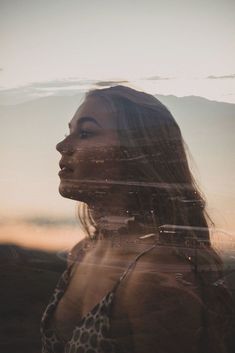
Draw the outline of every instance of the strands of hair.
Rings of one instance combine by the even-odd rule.
[[[135,214],[137,222],[143,223],[151,223],[151,219],[145,217],[146,212],[154,210],[155,218],[151,225],[158,233],[161,226],[170,225],[176,230],[177,226],[187,226],[187,231],[181,233],[181,237],[190,237],[198,241],[200,245],[212,250],[216,264],[221,263],[219,258],[211,247],[208,222],[213,223],[205,209],[206,203],[190,170],[186,153],[186,145],[181,134],[180,128],[170,112],[160,101],[153,96],[127,87],[118,85],[113,87],[93,90],[87,93],[86,98],[99,97],[107,107],[114,115],[117,121],[120,144],[120,149],[122,176],[123,189],[119,186],[121,192],[130,194],[128,208],[129,212]],[[88,236],[92,237],[99,227],[94,221],[88,206],[84,205],[79,207],[79,218]],[[135,182],[144,184],[146,186],[134,186]]]

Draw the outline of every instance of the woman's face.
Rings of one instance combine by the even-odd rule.
[[[62,157],[59,164],[61,169],[59,173],[60,179],[59,191],[62,196],[89,203],[90,199],[93,199],[107,192],[110,186],[109,182],[112,180],[119,180],[120,172],[117,161],[120,147],[115,116],[99,97],[88,97],[78,109],[69,124],[69,135],[56,145],[56,149],[60,152]]]

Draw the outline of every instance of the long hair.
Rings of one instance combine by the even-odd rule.
[[[164,236],[173,236],[175,240],[180,241],[192,240],[198,242],[207,248],[211,247],[208,225],[210,219],[205,210],[205,201],[190,170],[186,154],[186,147],[179,126],[168,109],[157,99],[151,95],[121,85],[108,88],[92,90],[86,94],[86,98],[95,97],[101,98],[116,118],[120,143],[120,164],[122,168],[122,182],[128,186],[123,188],[123,192],[128,192],[135,195],[135,201],[130,197],[128,208],[132,213],[136,213],[136,218],[141,222],[151,222],[149,215],[150,211],[154,216],[152,227],[157,227]],[[87,205],[80,205],[79,218],[87,233],[91,235],[90,224],[94,230],[96,226]]]

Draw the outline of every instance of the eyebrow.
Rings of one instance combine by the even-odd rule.
[[[85,116],[80,118],[79,119],[77,122],[78,127],[79,126],[86,122],[91,122],[95,124],[101,128],[102,127],[97,121],[95,118],[89,116]],[[69,128],[71,128],[71,123],[68,124]]]

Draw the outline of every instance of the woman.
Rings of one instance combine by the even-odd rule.
[[[41,329],[43,347],[42,352],[90,353],[117,352],[123,353],[226,352],[226,333],[231,315],[230,296],[225,286],[218,281],[222,274],[222,262],[211,246],[205,210],[205,203],[190,172],[180,129],[168,109],[153,96],[122,86],[116,86],[110,88],[90,91],[69,124],[70,134],[56,146],[61,155],[59,192],[64,197],[80,201],[79,217],[88,235],[73,248],[68,257],[68,266],[57,286],[43,317]]]

